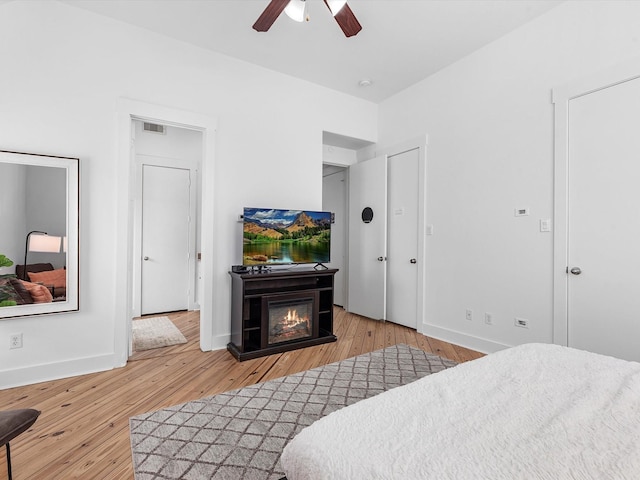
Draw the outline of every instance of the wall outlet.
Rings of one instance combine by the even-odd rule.
[[[466,309],[465,316],[466,320],[471,321],[472,321],[473,317],[473,313],[471,309]]]
[[[23,333],[19,333],[17,334],[10,335],[10,344],[9,348],[11,349],[15,349],[22,348],[23,346]]]
[[[493,314],[491,313],[485,312],[485,323],[489,325],[493,325]]]
[[[515,326],[523,328],[528,328],[528,319],[525,319],[516,317],[515,320]]]

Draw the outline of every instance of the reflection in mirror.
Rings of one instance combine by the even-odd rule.
[[[28,315],[73,311],[78,309],[78,197],[79,159],[59,157],[0,151],[0,246],[0,319]]]

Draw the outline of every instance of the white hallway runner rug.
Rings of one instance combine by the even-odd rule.
[[[140,351],[173,345],[187,343],[187,340],[177,327],[173,324],[169,318],[165,316],[159,317],[145,318],[132,321],[133,346],[134,351]]]

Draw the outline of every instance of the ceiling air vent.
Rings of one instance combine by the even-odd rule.
[[[156,124],[145,122],[144,123],[144,128],[143,126],[144,131],[152,132],[161,134],[165,134],[166,133],[164,125]]]

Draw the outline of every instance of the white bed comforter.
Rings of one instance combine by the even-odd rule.
[[[564,479],[640,479],[640,364],[555,345],[527,344],[483,357],[386,392],[330,414],[301,431],[284,449],[281,462],[288,480],[463,479]]]

